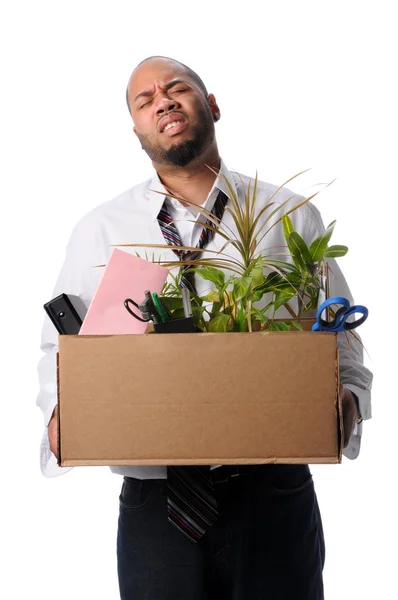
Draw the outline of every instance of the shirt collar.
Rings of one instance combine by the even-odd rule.
[[[155,221],[162,207],[167,191],[161,182],[156,171],[151,180],[149,180],[147,189],[145,194],[149,210],[154,221]],[[209,193],[204,206],[207,210],[211,210],[216,198],[215,190],[222,190],[228,197],[230,194],[229,190],[224,178],[227,178],[236,191],[236,182],[231,173],[226,166],[222,159],[220,159],[220,171]]]

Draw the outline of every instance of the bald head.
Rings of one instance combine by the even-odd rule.
[[[208,92],[204,83],[197,73],[189,67],[181,62],[171,58],[162,56],[152,56],[148,57],[142,61],[136,66],[131,75],[126,89],[126,102],[131,115],[131,109],[130,105],[129,96],[130,85],[134,77],[135,73],[139,70],[141,66],[150,61],[165,61],[165,65],[166,63],[173,64],[179,67],[199,88],[203,93],[206,98],[208,96]]]

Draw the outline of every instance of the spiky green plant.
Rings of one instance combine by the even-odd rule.
[[[267,203],[257,211],[257,173],[253,185],[250,181],[245,192],[244,207],[240,202],[228,178],[221,174],[228,189],[230,202],[224,210],[232,216],[237,234],[209,211],[174,193],[166,194],[195,208],[210,224],[204,226],[226,240],[220,251],[205,250],[208,256],[182,262],[185,267],[212,283],[215,290],[204,296],[192,295],[194,319],[198,327],[204,331],[252,331],[254,321],[260,322],[260,329],[277,330],[291,329],[289,323],[274,320],[276,313],[283,305],[291,316],[295,326],[300,329],[298,321],[303,313],[317,307],[320,285],[320,271],[324,260],[330,256],[342,256],[349,250],[344,246],[328,246],[336,222],[331,223],[323,234],[308,247],[304,240],[294,229],[289,215],[315,197],[319,192],[314,193],[282,212],[295,195],[280,203],[275,202],[276,195],[283,187],[307,171],[302,171],[289,179],[274,192]],[[174,318],[182,317],[183,311],[179,280],[181,274],[181,260],[168,261],[155,261],[166,267],[180,269],[165,285],[162,294]],[[287,246],[283,252],[269,254],[269,250],[259,250],[264,239],[278,223],[282,223]],[[198,249],[187,246],[173,246],[166,244],[131,244],[115,244],[120,247],[155,248],[193,251]],[[288,302],[298,295],[300,309],[297,315]],[[259,308],[258,304],[266,293],[272,297],[265,307]],[[238,251],[238,258],[228,254],[229,245]],[[209,167],[215,175],[220,175],[217,171]],[[287,260],[274,259],[279,255]]]

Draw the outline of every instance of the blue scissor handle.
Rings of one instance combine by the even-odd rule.
[[[327,299],[319,306],[317,317],[317,322],[312,326],[312,331],[323,331],[338,332],[352,330],[364,323],[368,316],[368,310],[365,306],[359,305],[350,306],[350,302],[347,298],[335,296]],[[328,307],[335,304],[342,306],[336,311],[334,320],[328,321],[321,318],[321,316]],[[355,313],[359,313],[363,315],[354,322],[347,322],[348,317]]]

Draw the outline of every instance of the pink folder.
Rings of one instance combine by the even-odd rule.
[[[144,333],[148,325],[139,321],[129,314],[124,305],[125,299],[130,298],[139,304],[144,300],[145,290],[160,293],[166,280],[169,271],[165,268],[124,251],[114,248],[93,299],[89,307],[79,332],[80,335],[103,335]],[[136,313],[141,316],[137,308]]]

